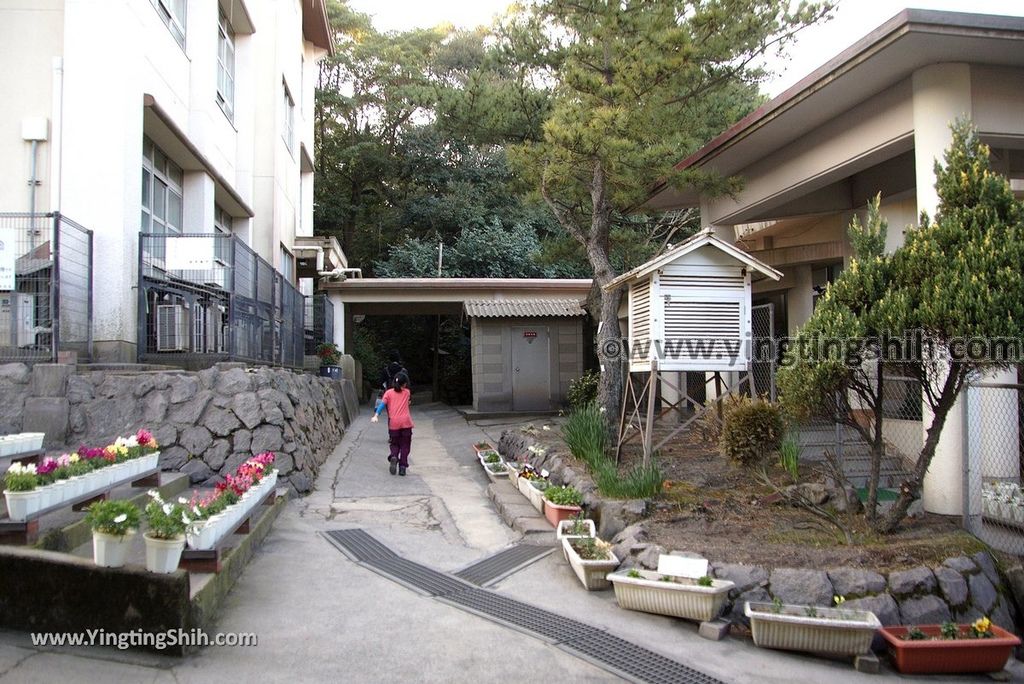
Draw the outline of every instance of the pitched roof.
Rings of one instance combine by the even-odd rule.
[[[472,317],[495,318],[549,317],[571,317],[582,316],[586,314],[581,301],[570,299],[506,299],[502,300],[467,300],[464,305],[467,316]]]
[[[742,250],[716,237],[709,229],[705,229],[670,250],[638,267],[617,277],[603,287],[604,291],[610,291],[632,280],[642,278],[656,270],[706,245],[714,246],[754,270],[760,272],[765,276],[777,281],[782,278],[782,273]]]

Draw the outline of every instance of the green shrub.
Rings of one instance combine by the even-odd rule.
[[[719,444],[723,455],[748,467],[756,467],[764,464],[768,454],[779,450],[784,432],[783,413],[777,404],[759,399],[755,400],[745,398],[728,409]]]
[[[567,398],[571,408],[576,409],[584,407],[588,404],[596,402],[600,377],[600,372],[593,370],[588,370],[580,377],[570,382]]]
[[[779,448],[780,464],[794,482],[798,481],[799,477],[799,460],[801,451],[801,447],[797,438],[793,433],[788,433]]]
[[[653,457],[647,466],[637,465],[623,476],[619,476],[618,469],[610,458],[591,470],[600,493],[613,499],[641,499],[653,497],[660,493],[664,479],[657,464]]]
[[[553,504],[564,506],[580,506],[582,503],[582,495],[578,490],[572,487],[560,486],[552,486],[547,489],[544,495],[547,500]]]

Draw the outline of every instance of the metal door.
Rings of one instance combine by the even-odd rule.
[[[545,327],[511,327],[512,340],[511,345],[512,393],[513,411],[550,410],[550,358],[549,329]]]
[[[769,303],[752,306],[752,331],[751,368],[754,387],[756,395],[766,397],[773,401],[776,399],[776,348],[774,336],[774,303]]]

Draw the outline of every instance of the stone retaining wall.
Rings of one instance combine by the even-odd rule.
[[[776,597],[785,603],[829,607],[837,594],[846,598],[845,607],[873,611],[884,625],[940,623],[949,619],[967,623],[985,615],[998,625],[1015,632],[1019,609],[1010,580],[1002,577],[992,556],[986,551],[969,556],[951,557],[935,567],[919,567],[882,574],[874,571],[848,567],[820,570],[721,563],[711,562],[712,576],[736,583],[725,609],[725,616],[732,622],[748,624],[743,609],[745,601],[771,601]],[[598,521],[598,537],[612,540],[615,555],[622,560],[621,568],[638,567],[656,570],[659,556],[671,551],[652,542],[641,519],[652,509],[647,501],[602,501],[588,474],[577,472],[552,450],[538,452],[538,439],[517,429],[502,433],[498,449],[508,458],[524,461],[549,470],[553,481],[575,487],[584,493],[584,505]]]
[[[47,449],[73,449],[82,444],[101,445],[144,426],[152,430],[161,446],[161,468],[189,474],[192,484],[212,486],[251,455],[265,451],[275,451],[282,480],[298,493],[309,492],[321,465],[339,441],[358,409],[352,384],[288,370],[264,367],[248,368],[241,364],[223,363],[202,371],[142,371],[131,368],[88,371],[61,364],[38,364],[31,369],[21,364],[0,365],[0,433],[22,431],[45,431]]]

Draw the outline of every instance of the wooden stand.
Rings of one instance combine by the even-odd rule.
[[[44,448],[35,450],[0,456],[0,470],[5,472],[11,464],[18,462],[26,464],[38,463],[40,457],[45,454]]]
[[[273,506],[277,497],[277,489],[275,488],[266,493],[263,497],[249,512],[234,531],[222,536],[213,549],[204,550],[184,549],[178,568],[195,573],[219,573],[221,569],[223,556],[230,547],[228,542],[234,534],[248,535],[257,519],[263,515],[265,506]]]
[[[133,487],[160,486],[160,471],[158,467],[112,483],[105,490],[98,492],[91,492],[36,511],[28,515],[25,522],[12,521],[5,513],[0,519],[0,544],[28,545],[34,543],[38,538],[40,519],[53,512],[70,508],[75,511],[82,510],[95,501],[108,499],[112,490],[124,484],[129,484]]]

